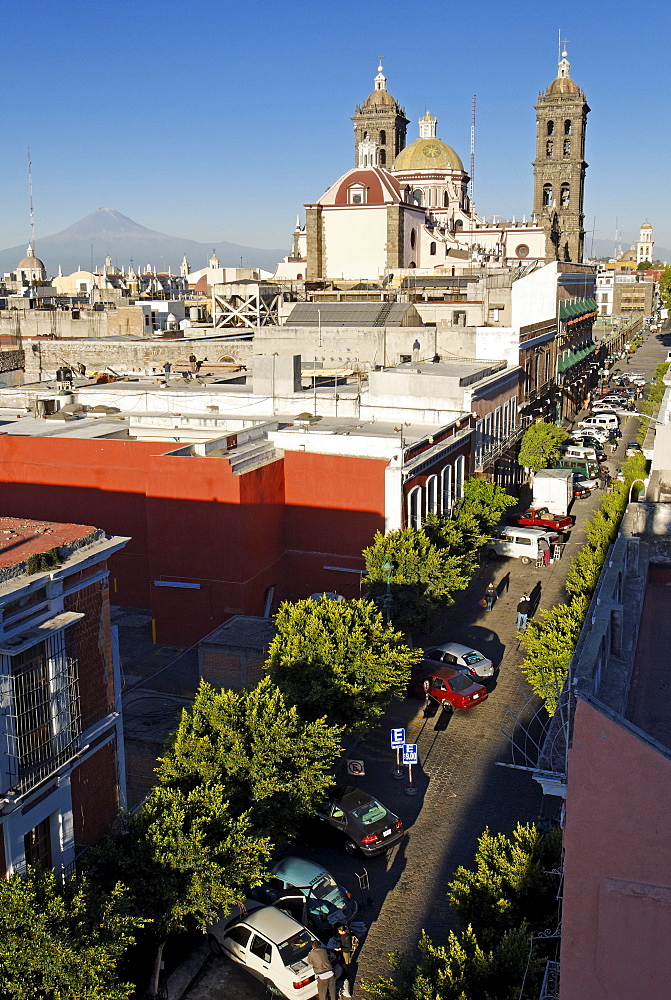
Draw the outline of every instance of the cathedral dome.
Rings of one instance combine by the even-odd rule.
[[[31,255],[32,256],[27,256],[21,260],[17,266],[17,269],[22,270],[44,270],[45,266],[41,260]]]
[[[436,137],[418,139],[401,151],[394,161],[393,170],[443,169],[464,170],[463,164],[457,153],[448,145]]]
[[[550,85],[547,91],[547,95],[564,94],[580,94],[580,88],[570,77],[566,76],[564,77],[557,77]]]
[[[385,89],[376,89],[368,96],[363,104],[363,109],[374,106],[382,106],[395,107],[397,103],[393,97]]]

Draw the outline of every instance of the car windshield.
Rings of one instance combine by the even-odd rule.
[[[478,662],[480,662],[485,658],[478,652],[474,650],[463,654],[462,659],[466,665],[471,665]]]
[[[466,675],[462,674],[457,677],[450,679],[449,683],[452,690],[455,692],[463,691],[472,686],[472,681]]]
[[[278,950],[282,961],[285,966],[290,966],[305,958],[311,949],[312,936],[306,928],[303,929],[284,941],[278,944]]]
[[[368,826],[380,821],[386,817],[387,811],[383,805],[375,799],[371,799],[370,801],[351,810],[352,816],[360,823],[364,826]]]
[[[311,895],[318,899],[322,899],[337,890],[337,885],[333,878],[325,873],[312,883],[310,889]]]

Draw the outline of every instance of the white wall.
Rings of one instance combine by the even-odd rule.
[[[520,328],[556,317],[558,262],[552,262],[513,282],[512,291],[512,325],[519,332]]]
[[[341,278],[355,280],[361,278],[375,281],[384,273],[386,265],[387,223],[387,206],[345,206],[329,208],[323,212],[325,242],[325,270],[327,278],[336,279]]]

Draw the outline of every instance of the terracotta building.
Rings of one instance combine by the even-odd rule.
[[[110,627],[107,559],[124,548],[127,538],[112,537],[92,526],[4,517],[0,519],[0,686],[2,693],[0,780],[0,876],[20,870],[27,864],[42,863],[62,872],[73,864],[78,851],[97,842],[125,802],[125,787],[118,656]]]

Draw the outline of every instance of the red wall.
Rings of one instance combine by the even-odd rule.
[[[106,744],[90,757],[82,761],[73,771],[71,777],[71,787],[73,814],[74,836],[76,845],[89,846],[96,844],[101,840],[118,814],[119,806],[117,791],[116,752],[116,741]]]
[[[668,960],[668,943],[671,938],[671,820],[671,760],[579,699],[576,708],[572,747],[569,753],[566,809],[563,918],[561,948],[561,998],[593,1000],[667,1000],[671,995],[671,973]]]
[[[108,561],[111,574],[111,603],[150,608],[156,620],[158,641],[179,645],[192,644],[234,613],[261,614],[267,588],[275,586],[275,602],[324,589],[355,596],[360,592],[358,575],[324,570],[325,564],[362,569],[361,551],[384,526],[384,461],[286,452],[283,459],[236,477],[225,459],[165,455],[166,444],[126,441],[92,441],[72,439],[0,437],[0,507],[4,514],[97,525],[109,533],[132,537],[130,543]],[[154,581],[197,583],[200,589],[158,587]]]

